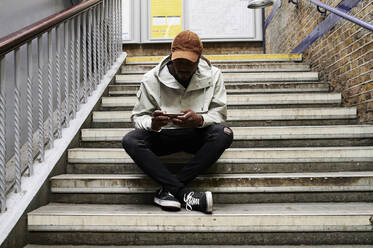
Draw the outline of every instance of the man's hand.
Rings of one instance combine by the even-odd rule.
[[[189,108],[188,110],[180,111],[185,114],[181,116],[179,116],[171,119],[174,124],[179,126],[182,127],[189,128],[193,128],[202,126],[204,120],[203,119],[202,115],[197,114],[191,110]]]
[[[171,118],[167,116],[164,115],[167,113],[159,110],[157,110],[153,112],[152,117],[152,121],[151,126],[152,130],[157,131],[158,131],[164,126],[168,124],[171,120]]]

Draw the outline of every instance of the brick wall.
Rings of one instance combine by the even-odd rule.
[[[329,82],[334,92],[341,92],[345,106],[358,106],[359,122],[366,123],[373,123],[373,33],[357,25],[343,19],[340,19],[334,27],[310,46],[304,53],[304,60],[311,65],[312,70],[320,72],[320,79],[324,81]],[[282,0],[282,5],[266,30],[266,45],[267,53],[290,53],[324,18],[317,10],[313,4],[306,0],[299,0],[299,8],[297,8],[286,0]],[[373,23],[373,0],[363,0],[354,8],[348,13],[368,23]],[[335,8],[342,0],[322,0],[322,2]],[[266,8],[266,16],[270,14],[271,8]]]

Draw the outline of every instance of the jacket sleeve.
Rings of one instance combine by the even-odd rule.
[[[140,88],[136,95],[137,97],[136,103],[132,112],[131,119],[134,123],[136,129],[140,129],[151,130],[151,121],[152,113],[157,109],[157,105],[154,99],[150,94],[150,93],[147,89],[147,87],[145,87],[144,80],[141,84]]]
[[[221,123],[226,121],[227,119],[227,107],[226,103],[227,99],[223,76],[220,70],[218,70],[215,75],[214,77],[214,81],[216,81],[215,85],[212,99],[209,105],[209,108],[207,113],[202,115],[204,119],[204,123],[203,123],[202,127],[204,127],[217,123]]]

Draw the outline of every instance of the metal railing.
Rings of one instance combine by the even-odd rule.
[[[334,14],[343,18],[351,22],[361,26],[373,32],[373,25],[369,23],[365,22],[338,9],[322,3],[317,0],[307,0],[311,3],[316,5],[318,11],[325,16],[327,11],[329,11]],[[270,24],[277,12],[281,7],[283,0],[250,0],[249,3],[248,8],[264,8],[270,3],[274,4],[273,8],[268,17],[264,20],[263,29],[263,38],[265,42],[265,36],[266,30]],[[299,0],[288,0],[288,2],[294,4],[298,9]],[[266,53],[266,48],[264,43],[263,51]],[[303,51],[294,50],[292,51],[298,53]],[[358,1],[354,1],[354,5],[358,3]],[[253,3],[253,6],[249,5]],[[263,13],[264,16],[264,10]]]
[[[330,6],[322,3],[316,0],[310,0],[310,2],[318,6],[339,16],[356,24],[361,26],[371,31],[373,31],[373,25],[370,24],[363,21],[344,12]]]
[[[105,74],[111,67],[119,56],[121,49],[121,34],[122,6],[120,0],[87,0],[67,10],[46,18],[25,28],[0,39],[0,206],[0,212],[6,211],[6,203],[7,193],[13,187],[18,194],[21,190],[21,177],[24,175],[33,176],[33,165],[36,158],[41,163],[44,159],[45,149],[53,148],[54,139],[61,138],[63,128],[69,127],[69,121],[75,118],[80,104],[85,103]],[[6,130],[14,132],[14,162],[9,168],[6,156]],[[7,101],[14,97],[14,123],[6,127],[6,111]],[[7,82],[6,77],[6,57],[14,56],[13,68],[14,72],[13,82]],[[20,80],[21,68],[21,49],[26,50],[26,68],[27,80]],[[15,177],[10,186],[6,181],[6,173],[10,170],[14,171]],[[14,96],[5,95],[7,85],[9,89],[9,84],[12,84]],[[26,99],[21,98],[21,87],[26,84]],[[37,55],[33,57],[33,40],[37,45]],[[20,116],[21,108],[26,105],[26,116]],[[47,48],[43,43],[43,35],[47,36]],[[21,136],[24,132],[27,137],[23,137],[25,142],[21,145]],[[24,161],[21,161],[21,152],[26,154]],[[21,119],[25,119],[26,125],[21,125]],[[34,61],[37,60],[37,68],[33,68]],[[37,108],[37,117],[32,113]],[[33,104],[35,98],[37,98],[37,105]],[[44,88],[43,79],[48,85]],[[37,83],[33,82],[36,75]],[[33,132],[35,126],[37,133]],[[48,72],[43,72],[46,67]],[[20,126],[25,126],[23,130]]]
[[[316,5],[319,12],[325,15],[326,13],[326,11],[331,11],[330,12],[339,16],[347,20],[363,27],[371,31],[373,31],[373,25],[363,21],[340,10],[332,7],[317,0],[308,0],[312,3]],[[297,7],[298,5],[298,0],[295,2],[293,0],[289,0],[289,2],[294,3]],[[320,9],[321,8],[325,11],[323,11]]]

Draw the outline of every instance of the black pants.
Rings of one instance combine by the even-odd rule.
[[[134,161],[143,171],[175,196],[180,199],[186,185],[217,161],[223,152],[231,145],[233,138],[233,133],[231,129],[223,125],[217,124],[202,128],[163,129],[161,132],[154,132],[138,129],[132,131],[123,137],[122,142],[123,147],[129,155]],[[163,164],[158,157],[181,151],[194,154],[194,157],[175,175],[170,172]]]

